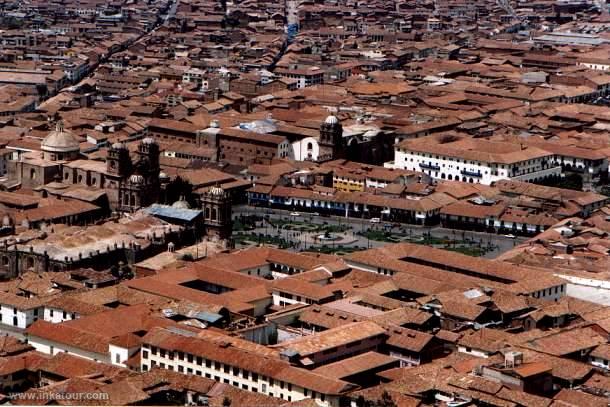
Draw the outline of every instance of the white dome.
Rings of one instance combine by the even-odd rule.
[[[219,196],[224,195],[224,190],[221,188],[216,186],[209,188],[209,193],[210,195]]]
[[[185,209],[190,209],[190,206],[186,200],[182,199],[180,199],[172,204],[173,209],[174,208]]]
[[[81,149],[78,141],[71,132],[64,130],[63,122],[59,121],[56,125],[56,130],[49,133],[49,135],[44,138],[41,144],[42,151],[49,152],[58,152],[62,153],[78,151]]]
[[[324,123],[326,124],[333,125],[339,124],[339,120],[336,116],[332,115],[330,115],[325,119]]]
[[[129,179],[129,182],[133,184],[140,184],[144,183],[144,177],[141,175],[133,174],[135,175],[131,175]]]

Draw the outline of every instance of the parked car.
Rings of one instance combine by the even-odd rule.
[[[381,219],[379,218],[371,218],[370,221],[370,223],[380,223],[381,221]]]

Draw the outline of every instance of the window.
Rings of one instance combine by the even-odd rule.
[[[115,356],[115,363],[119,364],[121,362],[120,359],[120,354],[117,353]]]
[[[191,354],[187,354],[187,360],[189,363],[193,363],[193,355]]]
[[[206,360],[206,362],[205,363],[207,368],[211,368],[212,363],[211,360]]]
[[[233,375],[237,376],[238,374],[239,376],[239,370],[241,370],[237,367],[233,367]]]
[[[229,373],[230,371],[230,366],[225,364],[223,367],[224,374],[225,373]]]
[[[178,366],[178,371],[181,373],[185,372],[184,371],[184,367],[181,365]]]
[[[252,381],[257,382],[258,382],[258,374],[256,373],[252,373]]]
[[[148,351],[144,350],[142,353],[142,358],[144,359],[148,359]]]

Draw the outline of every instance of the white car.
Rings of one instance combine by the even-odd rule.
[[[297,217],[302,215],[298,212],[292,212],[291,211],[290,216],[293,216]]]
[[[506,235],[503,236],[510,239],[515,239],[516,237],[515,235],[511,234],[508,234]]]
[[[371,218],[370,221],[370,223],[380,223],[381,221],[381,219],[379,218]]]

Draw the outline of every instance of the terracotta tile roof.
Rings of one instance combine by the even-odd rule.
[[[605,407],[609,404],[606,397],[601,397],[586,393],[581,391],[568,389],[562,389],[556,396],[555,394],[554,400],[559,401],[566,403],[571,406],[583,406],[585,405],[589,407]]]
[[[108,340],[105,336],[88,333],[84,334],[81,330],[67,326],[63,324],[54,324],[39,319],[26,329],[26,334],[29,338],[33,337],[40,338],[53,342],[67,344],[79,349],[105,355],[108,351]]]
[[[465,334],[458,340],[458,345],[483,350],[492,353],[497,352],[509,346],[512,340],[512,335],[499,330],[486,328],[483,328],[477,331],[473,331]]]
[[[596,331],[589,327],[577,328],[569,329],[557,332],[553,332],[545,336],[525,342],[521,346],[537,351],[557,356],[565,356],[577,352],[590,350],[606,342],[606,339],[599,335]]]
[[[111,379],[120,376],[124,376],[130,373],[126,369],[102,363],[96,362],[62,352],[57,354],[53,357],[47,358],[38,366],[38,370],[65,378],[65,379],[84,376],[93,376],[100,375],[107,379]]]
[[[381,327],[373,322],[367,321],[361,321],[348,324],[321,332],[313,335],[289,340],[273,346],[283,349],[289,349],[295,351],[302,357],[320,352],[324,350],[337,347],[360,340],[378,336],[385,335],[386,331]]]
[[[156,327],[143,338],[144,343],[163,348],[171,351],[178,350],[230,365],[239,367],[259,374],[287,382],[325,394],[338,395],[356,387],[343,381],[331,379],[309,371],[291,366],[287,362],[262,356],[256,353],[246,351],[230,346],[222,347],[204,339],[190,336],[185,336]]]
[[[253,306],[249,304],[231,300],[227,298],[201,291],[178,285],[169,284],[152,277],[147,277],[128,281],[125,285],[131,288],[141,291],[145,293],[152,294],[170,299],[179,300],[187,300],[195,303],[199,303],[209,305],[218,305],[226,307],[231,311],[237,313],[247,313],[253,311]]]
[[[22,211],[15,214],[15,222],[20,223],[26,219],[31,222],[46,220],[51,221],[60,218],[77,215],[100,210],[98,206],[86,202],[75,200],[62,200],[53,205],[39,207]]]
[[[388,328],[388,333],[389,337],[386,342],[386,345],[416,353],[422,352],[425,347],[434,339],[434,335],[429,334],[411,329],[405,328],[396,328]]]
[[[74,312],[80,315],[90,315],[105,311],[107,308],[97,305],[88,303],[77,299],[71,296],[67,295],[63,295],[52,299],[45,304],[45,308],[52,308],[62,310],[70,313]]]
[[[520,146],[513,143],[484,140],[485,139],[463,138],[456,137],[450,141],[446,141],[440,136],[429,136],[425,137],[405,140],[398,144],[398,148],[409,151],[420,152],[459,158],[481,162],[507,164],[517,163],[537,158],[547,157],[553,154],[536,147],[524,145]]]
[[[381,368],[399,364],[398,360],[390,356],[371,351],[332,363],[330,363],[315,369],[312,371],[327,377],[338,379],[346,379],[353,375],[369,371],[369,370]]]

